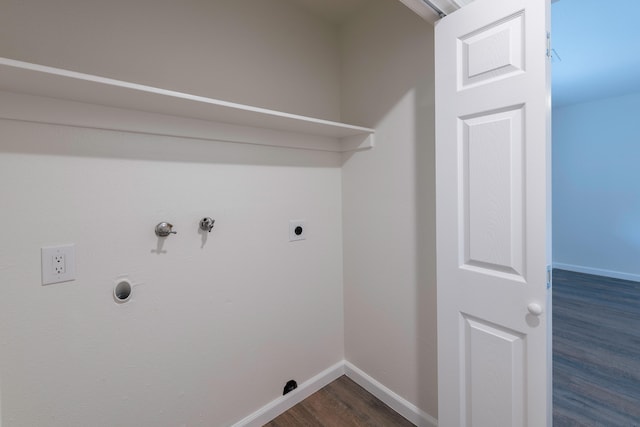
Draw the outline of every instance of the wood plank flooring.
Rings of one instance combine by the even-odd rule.
[[[595,426],[617,427],[640,426],[640,283],[559,270],[553,271],[553,389],[554,427],[575,426]]]
[[[319,391],[315,393],[292,408],[265,425],[269,427],[357,427],[361,426],[376,427],[415,426],[346,376],[342,376]]]

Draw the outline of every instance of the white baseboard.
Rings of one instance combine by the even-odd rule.
[[[594,268],[582,266],[560,263],[553,263],[553,268],[588,274],[608,277],[639,282],[640,282],[640,275],[620,272],[616,271]]]
[[[349,362],[345,360],[345,374],[355,382],[379,399],[412,423],[419,427],[437,427],[438,423],[436,419],[394,392]]]
[[[301,384],[293,391],[276,399],[235,424],[231,427],[260,427],[272,420],[295,405],[330,383],[344,374],[344,361],[341,361],[325,370]]]
[[[388,388],[349,362],[344,360],[339,362],[310,379],[299,385],[297,389],[269,403],[255,412],[236,423],[231,427],[260,427],[267,423],[341,376],[345,374],[355,382],[386,404],[405,418],[419,427],[437,427],[437,420]]]

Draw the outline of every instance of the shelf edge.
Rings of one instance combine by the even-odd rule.
[[[72,101],[138,110],[217,122],[230,123],[243,126],[262,127],[276,130],[333,137],[341,139],[358,135],[370,135],[374,133],[373,129],[251,106],[185,93],[41,65],[0,57],[0,89],[11,92],[25,93],[31,95],[50,97]],[[158,100],[162,101],[165,105],[158,105]]]

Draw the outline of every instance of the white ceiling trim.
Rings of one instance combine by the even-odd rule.
[[[447,14],[451,13],[460,8],[472,2],[474,0],[429,0],[439,8],[445,13]]]
[[[428,6],[427,4],[420,0],[400,0],[401,2],[415,13],[430,23],[433,23],[440,18],[439,17],[435,10]]]
[[[422,0],[399,0],[417,14],[427,21],[434,22],[440,18],[437,12],[424,1]],[[428,1],[445,14],[449,14],[462,7],[472,2],[474,0],[430,0]]]

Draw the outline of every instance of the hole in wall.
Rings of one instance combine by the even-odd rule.
[[[289,380],[285,385],[283,392],[283,395],[285,395],[294,390],[297,388],[297,382],[294,380]]]
[[[132,287],[130,282],[126,280],[121,280],[115,285],[114,290],[114,296],[117,302],[121,303],[126,302],[130,299],[132,291]]]

